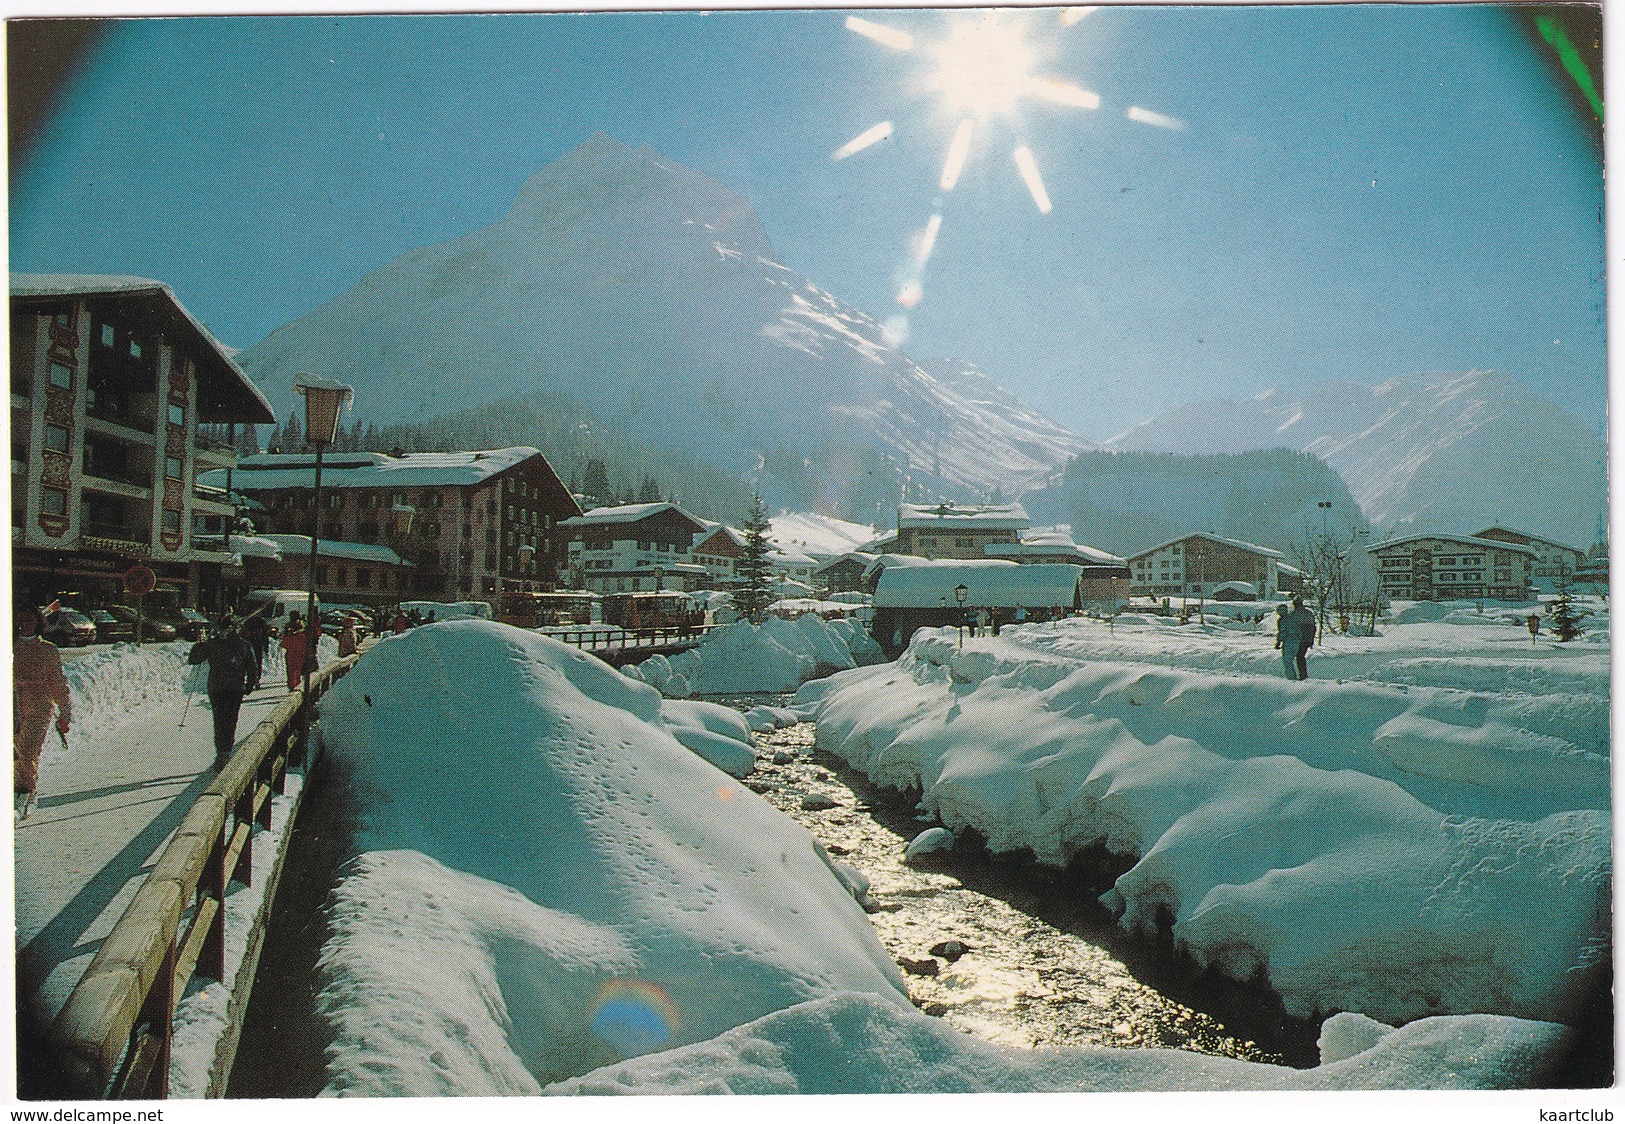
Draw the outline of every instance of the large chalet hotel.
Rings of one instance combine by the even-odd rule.
[[[200,439],[198,426],[273,423],[269,403],[215,338],[184,308],[167,285],[142,278],[12,274],[11,279],[11,419],[13,596],[23,603],[44,603],[59,595],[79,593],[99,602],[121,595],[121,576],[136,565],[146,566],[181,604],[217,604],[231,559],[221,538],[197,535],[197,526],[233,515],[225,494],[196,485],[199,472],[231,464],[232,453]]]
[[[581,515],[581,508],[538,449],[520,446],[486,451],[435,453],[341,453],[323,456],[321,510],[314,507],[314,454],[269,454],[244,457],[231,472],[230,490],[253,502],[252,516],[258,530],[272,534],[318,536],[320,541],[388,546],[406,563],[394,589],[378,589],[370,575],[364,588],[357,582],[364,570],[335,558],[317,578],[318,590],[329,600],[380,602],[399,600],[490,599],[502,593],[552,591],[565,558],[561,523]],[[205,483],[226,486],[225,470],[207,474]]]

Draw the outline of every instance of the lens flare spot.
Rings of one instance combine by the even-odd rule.
[[[898,347],[907,342],[910,335],[910,323],[907,316],[899,314],[889,318],[882,324],[882,330],[885,340],[890,346]]]
[[[1020,146],[1013,151],[1013,158],[1022,179],[1026,185],[1039,211],[1045,214],[1051,213],[1052,205],[1044,185],[1035,159],[1030,149],[1026,146]]]
[[[850,30],[899,51],[909,51],[913,46],[914,40],[912,35],[904,31],[854,16],[848,16],[844,25]]]
[[[923,298],[923,285],[918,279],[906,282],[896,297],[896,303],[905,308],[911,310],[918,306]]]
[[[855,137],[832,153],[832,160],[840,161],[877,143],[890,137],[893,132],[893,124],[889,121],[883,121]]]
[[[675,1005],[666,991],[658,985],[642,980],[611,980],[601,987],[593,1002],[589,1023],[592,1033],[624,1057],[631,1057],[663,1048],[671,1043],[681,1025]]]
[[[735,798],[737,790],[731,787],[725,787],[716,789],[716,793],[718,800],[724,803],[729,802]]]
[[[967,117],[959,125],[950,144],[939,185],[942,191],[953,191],[968,159],[974,134],[974,121]]]
[[[1125,113],[1130,120],[1162,128],[1174,130],[1182,130],[1186,127],[1186,123],[1179,119],[1136,106],[1130,106]]]
[[[1070,6],[1062,9],[1060,19],[1063,26],[1073,26],[1092,13],[1097,10],[1098,6]]]
[[[942,217],[940,213],[931,216],[925,228],[917,234],[914,242],[913,251],[916,263],[923,267],[929,260],[934,250],[935,245],[942,223]]]
[[[1037,79],[1031,85],[1029,92],[1036,98],[1057,104],[1075,107],[1094,109],[1099,107],[1100,101],[1098,94],[1080,87],[1072,83],[1057,79]]]

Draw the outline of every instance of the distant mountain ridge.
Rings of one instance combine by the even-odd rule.
[[[1370,522],[1384,531],[1435,530],[1467,534],[1498,523],[1583,548],[1591,544],[1607,501],[1607,452],[1605,442],[1583,422],[1507,374],[1476,371],[1418,374],[1390,379],[1374,387],[1336,382],[1293,399],[1274,390],[1245,401],[1213,400],[1179,407],[1150,418],[1105,443],[1110,449],[1206,454],[1284,447],[1315,454],[1339,473]]]
[[[1019,402],[967,364],[954,365],[949,382],[940,381],[887,342],[880,324],[779,262],[756,216],[737,194],[699,173],[599,133],[528,179],[504,219],[467,235],[405,254],[328,304],[281,328],[238,357],[243,368],[263,386],[286,387],[298,371],[317,371],[355,386],[359,413],[378,422],[424,422],[538,390],[579,400],[652,447],[680,451],[742,476],[759,474],[784,503],[868,519],[904,478],[935,493],[1018,494],[1053,472],[1086,442]]]

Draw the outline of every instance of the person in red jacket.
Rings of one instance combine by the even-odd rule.
[[[16,634],[14,649],[14,810],[17,820],[25,818],[33,804],[38,783],[39,763],[54,712],[56,729],[64,739],[71,723],[71,705],[69,688],[56,647],[41,637],[45,619],[37,609],[19,606],[14,611]]]
[[[291,613],[279,646],[283,654],[289,692],[299,689],[308,662],[314,671],[314,650],[302,616],[297,612]]]

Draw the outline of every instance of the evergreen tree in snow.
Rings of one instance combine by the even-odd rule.
[[[1568,568],[1564,566],[1559,572],[1556,579],[1558,595],[1552,605],[1550,627],[1559,642],[1568,642],[1584,634],[1579,622],[1588,614],[1576,605],[1571,593]]]
[[[582,494],[590,500],[605,505],[612,503],[611,488],[607,468],[602,460],[594,458],[588,460],[582,483]]]
[[[284,453],[298,453],[304,451],[305,445],[302,424],[297,410],[291,410],[287,421],[281,430],[279,443]]]
[[[662,498],[658,482],[650,474],[645,474],[639,490],[637,503],[660,503]]]
[[[743,558],[739,561],[737,569],[741,580],[741,586],[734,594],[735,607],[744,618],[759,624],[765,616],[767,607],[772,603],[771,574],[768,557],[772,547],[767,537],[770,529],[769,516],[764,502],[758,494],[753,496],[749,513],[744,523],[745,538]]]

